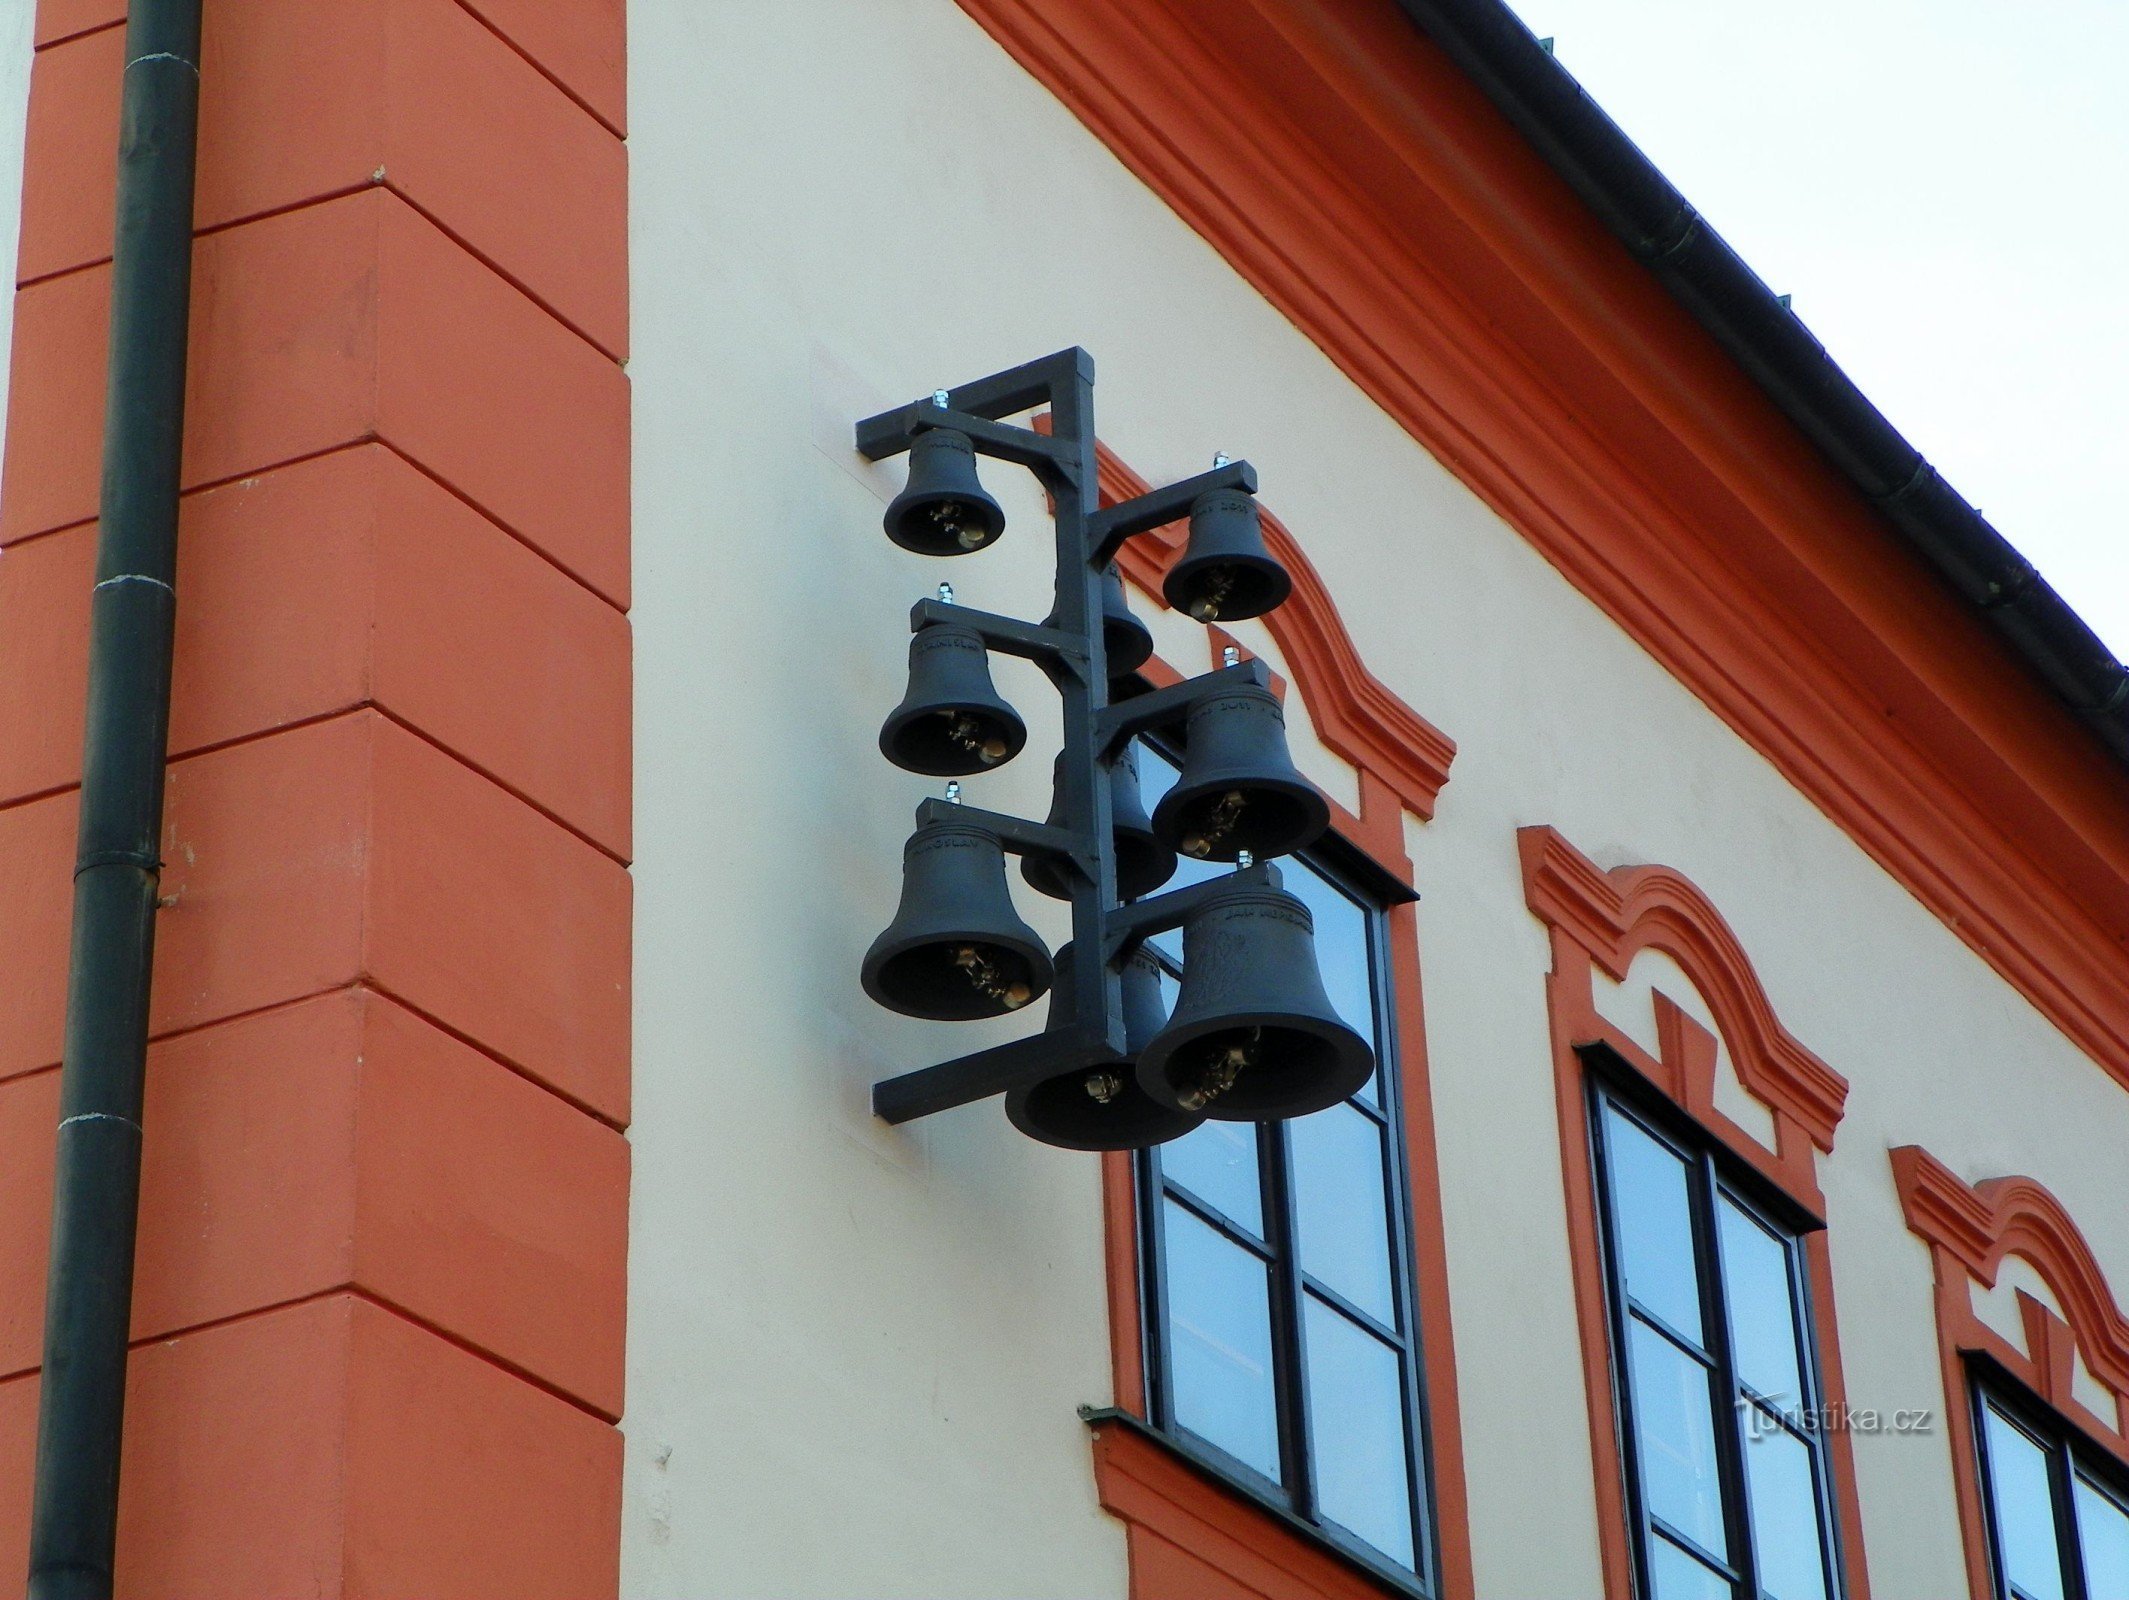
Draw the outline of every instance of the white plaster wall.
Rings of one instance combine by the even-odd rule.
[[[1904,1227],[1884,1151],[1919,1141],[1968,1179],[2028,1171],[2063,1197],[2119,1285],[2129,1286],[2119,1178],[2129,1098],[1358,392],[947,0],[634,0],[631,16],[638,670],[636,1104],[624,1592],[632,1596],[1123,1596],[1123,1539],[1094,1503],[1078,1404],[1109,1399],[1097,1163],[1016,1137],[990,1103],[895,1132],[866,1114],[868,1082],[1008,1035],[1012,1025],[919,1025],[872,1008],[855,983],[860,953],[892,911],[909,809],[931,786],[890,769],[872,747],[879,718],[901,693],[906,605],[947,575],[964,602],[1039,617],[1048,605],[1033,495],[1002,468],[988,474],[1019,523],[995,551],[947,564],[902,555],[876,529],[900,471],[866,468],[846,448],[853,416],[1076,342],[1096,353],[1103,437],[1156,482],[1200,469],[1216,447],[1257,462],[1266,498],[1309,549],[1373,670],[1461,744],[1436,822],[1412,825],[1474,1552],[1486,1600],[1556,1600],[1599,1592],[1585,1406],[1571,1296],[1543,988],[1547,940],[1523,904],[1513,830],[1547,821],[1602,864],[1663,861],[1693,876],[1733,923],[1789,1027],[1854,1083],[1838,1152],[1823,1168],[1850,1402],[1860,1408],[1942,1407],[1925,1251]],[[1942,1600],[1963,1590],[1944,1434],[1856,1441],[1877,1600]],[[1006,662],[998,678],[1035,730],[1028,756],[969,788],[973,802],[1042,814],[1054,717],[1039,678]]]

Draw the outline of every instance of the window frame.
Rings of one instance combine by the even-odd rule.
[[[1353,902],[1364,918],[1379,1104],[1370,1107],[1357,1095],[1341,1103],[1369,1118],[1384,1136],[1385,1218],[1391,1256],[1392,1302],[1400,1327],[1393,1329],[1301,1269],[1295,1245],[1297,1216],[1287,1122],[1256,1123],[1257,1175],[1265,1228],[1261,1240],[1202,1198],[1171,1183],[1162,1170],[1158,1145],[1132,1157],[1139,1268],[1140,1339],[1149,1427],[1235,1490],[1332,1546],[1339,1554],[1408,1594],[1431,1597],[1438,1593],[1441,1551],[1418,1278],[1397,1017],[1395,960],[1389,921],[1390,899],[1377,885],[1393,881],[1362,852],[1334,832],[1293,858]],[[1283,1482],[1274,1481],[1174,1417],[1163,1217],[1171,1195],[1183,1209],[1268,1268],[1275,1421]],[[1411,1568],[1319,1512],[1308,1425],[1305,1312],[1310,1293],[1394,1349],[1400,1362],[1413,1551]],[[1174,978],[1181,967],[1168,952],[1152,946],[1164,972]],[[1178,758],[1160,743],[1148,741],[1151,754],[1173,765]],[[1410,891],[1397,885],[1395,898],[1410,898]]]
[[[1727,1556],[1717,1569],[1737,1600],[1758,1600],[1764,1588],[1752,1529],[1742,1407],[1758,1403],[1737,1372],[1731,1311],[1723,1274],[1720,1216],[1723,1199],[1777,1236],[1783,1247],[1798,1361],[1798,1408],[1813,1426],[1781,1426],[1807,1444],[1819,1517],[1820,1567],[1827,1600],[1850,1596],[1840,1501],[1834,1471],[1806,1240],[1825,1226],[1648,1084],[1607,1045],[1583,1047],[1586,1124],[1616,1435],[1618,1441],[1636,1600],[1655,1600],[1653,1555],[1659,1538],[1708,1553],[1683,1530],[1657,1531],[1661,1521],[1646,1506],[1630,1362],[1630,1326],[1636,1315],[1708,1372]],[[1694,1276],[1702,1310],[1703,1338],[1697,1342],[1627,1294],[1606,1114],[1613,1107],[1686,1165]]]
[[[2017,1600],[2008,1577],[1996,1507],[1996,1485],[1989,1452],[1987,1413],[1992,1405],[2012,1425],[2024,1432],[2046,1455],[2063,1600],[2089,1600],[2083,1548],[2075,1505],[2075,1484],[2081,1476],[2129,1514],[2129,1475],[2116,1458],[2093,1442],[2079,1426],[1988,1355],[1977,1352],[1966,1356],[1968,1413],[1991,1591],[1996,1600]]]

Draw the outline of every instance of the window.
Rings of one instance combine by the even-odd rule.
[[[2009,1388],[1984,1380],[1975,1389],[1976,1439],[1981,1462],[1994,1588],[2000,1600],[2129,1600],[2129,1502],[2075,1436],[2044,1410],[2015,1398]]]
[[[1431,1563],[1421,1431],[1420,1354],[1415,1321],[1383,915],[1325,862],[1308,856],[1279,862],[1286,888],[1310,906],[1325,987],[1342,1017],[1373,1038],[1379,1064],[1374,1080],[1350,1100],[1306,1118],[1267,1124],[1212,1122],[1141,1157],[1140,1185],[1152,1424],[1237,1485],[1300,1519],[1361,1562],[1424,1583]],[[1148,810],[1176,778],[1172,764],[1148,749],[1140,761]],[[1149,940],[1163,968],[1171,1007],[1180,970],[1180,934]],[[1186,860],[1171,888],[1228,870]]]
[[[1817,1378],[1799,1236],[1739,1190],[1710,1148],[1644,1111],[1593,1076],[1593,1126],[1623,1454],[1642,1600],[1833,1600],[1839,1593]]]

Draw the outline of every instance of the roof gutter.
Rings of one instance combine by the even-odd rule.
[[[1806,437],[1911,544],[1929,565],[2001,635],[2024,664],[2125,763],[2129,765],[2129,671],[2026,559],[1950,486],[1844,373],[1802,323],[1688,202],[1500,0],[1397,0],[1402,10],[1459,67],[1637,260],[1645,266]]]

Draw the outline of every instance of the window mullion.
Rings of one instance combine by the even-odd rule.
[[[1703,1151],[1696,1157],[1689,1191],[1695,1240],[1696,1274],[1701,1293],[1703,1330],[1712,1362],[1718,1409],[1716,1433],[1719,1479],[1726,1507],[1725,1524],[1730,1544],[1729,1562],[1742,1576],[1751,1596],[1759,1594],[1759,1568],[1752,1529],[1744,1457],[1744,1408],[1733,1355],[1728,1302],[1723,1283],[1717,1222],[1720,1188],[1713,1160]],[[1728,1425],[1722,1423],[1721,1409],[1727,1409]]]
[[[1308,1450],[1304,1334],[1302,1324],[1301,1287],[1296,1248],[1295,1200],[1288,1174],[1288,1140],[1285,1122],[1258,1124],[1259,1159],[1267,1240],[1272,1252],[1275,1398],[1279,1421],[1281,1462],[1294,1511],[1311,1522],[1317,1521],[1313,1476]]]
[[[1140,1151],[1137,1164],[1140,1202],[1135,1207],[1143,1269],[1145,1304],[1152,1308],[1152,1316],[1141,1316],[1142,1332],[1141,1354],[1145,1369],[1148,1420],[1156,1427],[1169,1431],[1175,1426],[1171,1391],[1172,1355],[1170,1340],[1171,1321],[1166,1280],[1163,1235],[1163,1198],[1165,1193],[1157,1146]]]
[[[2050,1438],[2048,1451],[2051,1494],[2055,1508],[2058,1551],[2063,1574],[2065,1600],[2087,1600],[2087,1591],[2075,1502],[2073,1454],[2066,1438],[2058,1434]]]

